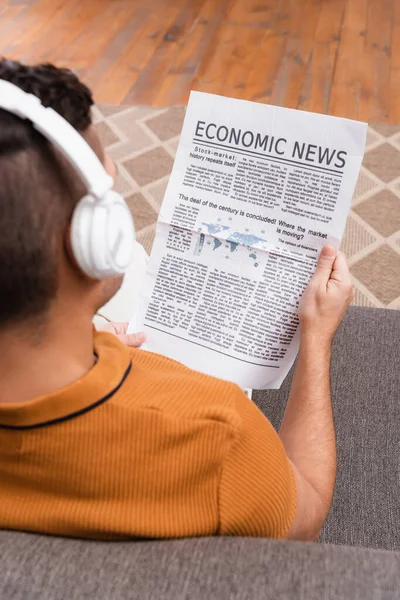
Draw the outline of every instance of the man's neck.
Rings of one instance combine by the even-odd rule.
[[[0,332],[0,403],[13,403],[27,401],[36,397],[51,393],[74,382],[87,373],[92,367],[95,360],[93,348],[93,328],[90,316],[65,315],[62,319],[49,319],[46,324],[36,325],[37,329],[31,324],[25,327],[21,325]]]

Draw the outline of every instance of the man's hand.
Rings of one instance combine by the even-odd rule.
[[[128,323],[106,322],[100,325],[96,323],[96,329],[102,331],[113,333],[121,342],[130,347],[140,347],[144,342],[146,338],[144,332],[135,333],[127,334]]]
[[[333,246],[325,246],[321,251],[316,270],[300,302],[299,314],[302,336],[317,341],[321,344],[331,343],[335,333],[343,318],[349,305],[354,297],[354,290],[346,258],[342,252],[337,252]]]

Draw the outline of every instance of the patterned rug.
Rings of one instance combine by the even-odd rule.
[[[356,289],[355,304],[400,309],[400,126],[373,125],[368,132],[366,153],[354,197],[342,246],[348,257]],[[133,213],[139,241],[149,253],[154,239],[156,221],[173,163],[185,112],[184,106],[164,109],[105,105],[98,105],[94,110],[94,121],[109,152],[120,168],[116,188],[126,199]]]

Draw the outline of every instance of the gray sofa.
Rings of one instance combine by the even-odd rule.
[[[350,310],[335,339],[332,370],[332,390],[338,442],[338,478],[333,506],[318,544],[238,538],[210,538],[167,541],[136,541],[121,543],[104,543],[70,540],[10,532],[0,532],[0,600],[79,600],[95,598],[101,600],[148,600],[159,599],[182,600],[212,599],[223,600],[294,599],[315,600],[346,599],[379,600],[400,598],[400,312],[356,307]],[[254,399],[275,425],[279,425],[290,384],[290,376],[280,391],[254,392]]]

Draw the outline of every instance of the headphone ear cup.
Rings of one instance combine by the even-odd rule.
[[[106,209],[101,213],[102,219],[102,227],[97,228],[97,231],[104,230],[104,235],[100,238],[96,235],[96,246],[92,246],[94,250],[97,246],[97,250],[92,258],[93,262],[99,256],[103,256],[104,262],[101,268],[108,269],[109,276],[114,276],[122,274],[127,270],[132,261],[136,236],[133,218],[130,210],[122,196],[113,190],[110,190],[105,198],[98,207]],[[103,276],[107,276],[105,270]]]
[[[90,277],[93,277],[93,266],[91,263],[91,253],[90,248],[91,230],[95,200],[89,195],[82,198],[77,205],[74,210],[71,223],[71,245],[75,260],[82,271]]]
[[[120,275],[126,271],[132,260],[135,237],[135,230],[132,215],[122,196],[114,191],[110,191],[100,203],[89,195],[84,197],[75,208],[71,224],[71,245],[76,261],[83,272],[91,278],[98,279]]]

